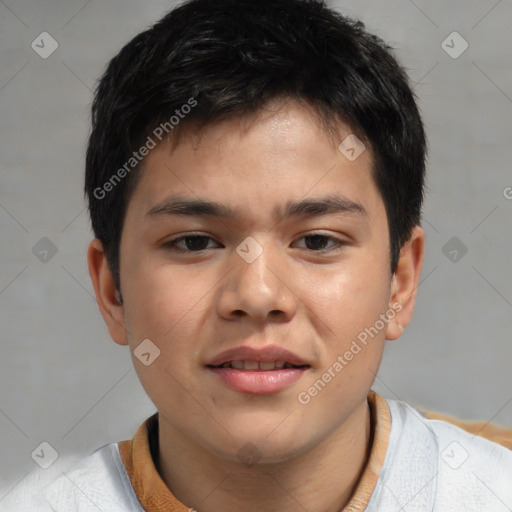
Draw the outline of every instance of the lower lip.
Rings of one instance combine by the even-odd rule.
[[[244,393],[261,394],[266,394],[275,393],[284,389],[301,378],[307,368],[292,368],[266,371],[258,370],[253,371],[247,370],[238,370],[231,368],[220,368],[207,368],[220,377],[224,384],[236,391]]]

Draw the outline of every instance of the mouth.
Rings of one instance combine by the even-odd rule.
[[[226,350],[207,362],[205,366],[214,377],[213,385],[220,383],[225,387],[236,392],[257,395],[261,395],[277,393],[290,387],[301,378],[311,367],[307,361],[276,343],[257,347],[246,345],[236,347]]]
[[[287,369],[305,369],[311,367],[306,364],[299,365],[286,361],[268,361],[246,360],[230,360],[232,361],[227,361],[219,365],[206,365],[210,368],[229,368],[241,371],[273,371]]]
[[[215,384],[219,381],[225,387],[238,393],[257,395],[266,395],[275,394],[289,388],[303,376],[311,366],[289,352],[280,350],[269,351],[256,353],[250,349],[242,349],[243,355],[239,349],[237,355],[228,353],[205,366],[216,379]],[[283,355],[283,359],[276,358]]]

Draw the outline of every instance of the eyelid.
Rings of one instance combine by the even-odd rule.
[[[177,252],[194,254],[193,253],[199,254],[209,249],[204,249],[197,251],[186,250],[181,248],[177,247],[177,243],[187,238],[192,238],[196,237],[205,238],[211,240],[220,245],[222,245],[209,235],[201,232],[187,232],[168,240],[161,245],[164,247],[173,250]]]
[[[324,232],[318,231],[310,231],[303,234],[295,240],[301,240],[301,239],[313,236],[321,236],[326,238],[331,241],[333,241],[337,244],[335,246],[328,249],[321,249],[316,251],[310,250],[311,252],[316,253],[324,253],[333,251],[341,248],[342,246],[347,244],[348,242],[340,238]]]
[[[201,238],[206,238],[222,246],[222,244],[209,235],[201,232],[186,232],[171,239],[163,243],[163,247],[171,249],[177,252],[192,254],[200,254],[213,248],[208,248],[195,251],[184,249],[177,247],[177,244],[181,241],[187,238],[192,238],[196,237]],[[314,249],[303,248],[314,253],[320,254],[335,251],[341,249],[347,242],[342,239],[327,233],[319,231],[312,231],[301,234],[294,243],[298,240],[314,236],[321,236],[335,243],[334,247],[326,249],[312,250]]]

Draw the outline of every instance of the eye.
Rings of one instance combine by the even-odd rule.
[[[186,253],[198,253],[215,247],[209,246],[209,242],[220,245],[209,236],[203,235],[188,234],[180,236],[165,243],[164,247],[177,252]],[[331,236],[320,234],[311,234],[298,239],[305,241],[305,244],[301,247],[316,252],[326,252],[343,246],[343,241]]]
[[[198,235],[188,234],[176,238],[165,243],[164,246],[165,247],[175,251],[184,253],[191,252],[201,252],[212,247],[208,247],[208,241],[211,241],[215,243],[213,239],[205,235]]]
[[[320,234],[311,234],[303,237],[299,240],[306,240],[305,248],[317,252],[325,252],[333,249],[333,246],[326,248],[328,242],[334,242],[334,248],[343,246],[343,241],[331,236]]]

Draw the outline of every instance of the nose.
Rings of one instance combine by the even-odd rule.
[[[283,322],[290,321],[296,313],[297,307],[297,298],[290,288],[290,280],[283,269],[286,265],[277,248],[272,250],[267,246],[255,260],[249,263],[242,258],[235,252],[233,253],[234,263],[234,268],[227,276],[217,298],[218,313],[228,320],[245,319],[259,324],[269,320]]]

